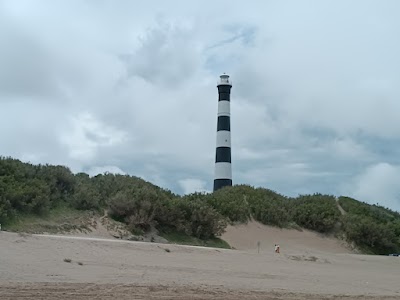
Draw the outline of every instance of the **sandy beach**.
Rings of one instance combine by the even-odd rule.
[[[337,240],[320,236],[313,232],[275,229],[256,223],[251,223],[245,226],[229,227],[223,238],[237,249],[231,250],[115,240],[99,238],[63,236],[45,236],[0,232],[0,299],[217,299],[399,299],[400,258],[394,257],[361,255],[353,253]],[[281,254],[275,254],[272,247],[276,241],[281,245]],[[260,241],[260,251],[258,254],[257,241]]]

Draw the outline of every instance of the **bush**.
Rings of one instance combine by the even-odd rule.
[[[343,208],[348,213],[342,218],[343,228],[348,240],[353,242],[358,246],[369,251],[369,252],[377,254],[387,254],[395,252],[400,252],[400,214],[391,210],[382,207],[377,205],[370,205],[348,197],[339,197],[339,202]]]
[[[285,227],[291,221],[289,212],[288,211],[288,202],[287,198],[271,190],[260,188],[256,189],[247,185],[239,185],[231,187],[226,187],[219,190],[207,197],[207,202],[231,222],[235,222],[244,223],[253,218],[258,221],[265,224],[274,226]]]
[[[343,216],[343,228],[348,239],[353,242],[358,246],[364,249],[367,249],[373,253],[380,254],[386,254],[400,251],[400,247],[398,237],[395,232],[386,226],[378,223],[371,218],[354,215]]]
[[[100,205],[99,206],[100,195],[97,189],[93,188],[89,183],[85,184],[84,183],[80,183],[77,187],[72,199],[71,203],[74,208],[81,210],[86,210],[99,209]]]
[[[44,213],[48,211],[50,207],[50,189],[44,181],[37,179],[30,179],[23,182],[19,182],[13,181],[14,182],[7,187],[9,187],[5,194],[5,197],[8,198],[11,204],[14,209],[20,212],[29,213],[33,212],[34,213],[40,214]]]
[[[184,232],[185,234],[194,236],[201,239],[207,239],[222,234],[227,225],[224,217],[200,198],[194,198],[191,196],[188,197],[176,198],[171,201],[164,203],[162,208],[162,212],[157,216],[157,220],[162,229],[172,228],[179,232]]]
[[[337,222],[340,220],[340,212],[337,207],[335,197],[327,195],[317,194],[312,195],[302,195],[291,201],[291,212],[293,220],[299,225],[305,228],[321,232],[328,232],[332,230]]]
[[[370,205],[366,203],[358,201],[349,197],[345,197],[341,196],[338,200],[343,209],[348,213],[354,215],[358,215],[372,218],[378,223],[384,223],[384,224],[398,220],[400,220],[400,213],[385,208],[377,205]]]
[[[11,219],[13,218],[15,214],[15,210],[12,207],[10,202],[2,196],[0,196],[0,224],[5,223],[6,223]]]
[[[57,206],[60,202],[64,202],[69,201],[71,196],[73,195],[76,181],[75,177],[69,169],[63,166],[40,165],[38,166],[32,166],[32,172],[36,172],[35,173],[34,177],[44,181],[50,190],[50,200],[52,207]]]
[[[130,226],[133,231],[135,227],[146,231],[153,225],[153,221],[161,202],[160,196],[155,191],[148,189],[141,189],[137,190],[134,190],[119,192],[116,195],[112,197],[109,203],[109,211],[110,215],[117,219],[122,220]]]
[[[251,212],[248,200],[249,198],[249,192],[252,188],[245,186],[235,186],[233,187],[225,187],[208,196],[206,199],[207,203],[217,210],[220,214],[226,217],[231,222],[237,222],[244,223],[248,221],[251,216]]]
[[[189,202],[190,213],[186,216],[190,219],[191,236],[192,235],[201,239],[208,239],[222,234],[227,225],[225,219],[213,208],[198,201]]]
[[[270,190],[264,189],[257,189],[257,196],[250,197],[249,200],[251,208],[252,216],[258,221],[264,224],[269,225],[281,227],[287,227],[291,221],[291,216],[289,212],[289,203],[287,198],[280,195]]]

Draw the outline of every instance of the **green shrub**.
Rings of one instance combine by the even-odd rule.
[[[190,221],[191,235],[192,235],[201,239],[208,239],[217,236],[221,235],[226,227],[226,221],[216,210],[209,206],[199,202],[193,201],[195,202],[189,202],[190,212],[187,217],[188,217]]]
[[[354,215],[343,216],[343,228],[348,239],[357,245],[362,248],[367,249],[373,253],[380,254],[386,254],[400,251],[399,239],[395,232],[383,224],[377,223],[373,218]]]
[[[245,188],[241,186],[236,186],[232,187],[227,187],[223,188],[208,196],[206,200],[209,205],[216,209],[219,213],[227,218],[231,222],[241,222],[239,223],[247,222],[250,218],[251,214],[250,207],[248,201],[248,194]]]
[[[85,183],[81,183],[76,187],[75,192],[71,198],[71,202],[70,202],[74,208],[81,210],[86,210],[99,209],[100,194],[97,189],[96,189],[89,183],[83,184]]]
[[[342,207],[347,213],[342,219],[343,228],[348,240],[353,242],[358,246],[369,251],[369,252],[377,254],[386,254],[394,252],[400,252],[400,214],[396,212],[377,205],[370,205],[348,197],[339,197],[339,202]]]
[[[332,230],[337,222],[340,220],[340,212],[337,207],[335,197],[327,195],[317,194],[312,195],[306,195],[300,196],[291,201],[291,212],[293,220],[302,227],[320,232],[328,232]]]
[[[119,192],[109,200],[109,209],[110,215],[116,218],[124,221],[130,226],[132,230],[136,227],[147,231],[153,223],[154,218],[160,205],[160,196],[154,191],[150,189],[142,189]]]
[[[10,201],[7,200],[4,196],[0,196],[0,224],[4,224],[6,223],[15,216],[15,211],[12,207]]]
[[[377,205],[370,205],[366,203],[358,201],[349,197],[345,197],[341,196],[338,200],[343,209],[348,213],[354,215],[358,215],[372,218],[377,222],[386,224],[386,223],[395,221],[396,220],[400,220],[400,213],[385,208]]]
[[[200,198],[195,198],[191,195],[187,197],[176,198],[168,202],[165,202],[163,206],[162,211],[157,217],[158,224],[165,228],[172,228],[179,232],[184,232],[185,234],[194,236],[201,239],[207,239],[222,234],[227,225],[224,217]]]
[[[285,197],[267,189],[257,189],[256,193],[253,197],[249,197],[249,201],[251,208],[252,216],[258,221],[264,224],[269,225],[281,227],[286,227],[292,222],[291,217],[289,210],[289,200]]]

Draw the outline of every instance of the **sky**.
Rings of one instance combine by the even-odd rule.
[[[67,165],[74,172],[85,172],[93,176],[105,172],[135,175],[179,194],[212,191],[214,167],[218,97],[216,85],[220,74],[228,73],[233,84],[231,98],[232,167],[234,183],[268,188],[288,196],[317,193],[348,196],[373,204],[378,204],[400,211],[400,20],[400,2],[395,0],[273,1],[186,1],[36,0],[0,0],[0,155],[17,158],[25,162]]]

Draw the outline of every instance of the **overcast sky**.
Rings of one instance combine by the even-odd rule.
[[[93,175],[107,171],[138,176],[180,194],[212,190],[214,165],[218,95],[216,85],[219,75],[224,72],[230,75],[233,83],[231,101],[233,183],[265,187],[289,196],[315,192],[351,196],[363,201],[400,210],[400,1],[368,0],[300,1],[128,1],[84,0],[46,1],[0,0],[0,155],[14,157],[30,163],[64,164],[74,172],[86,172]]]

